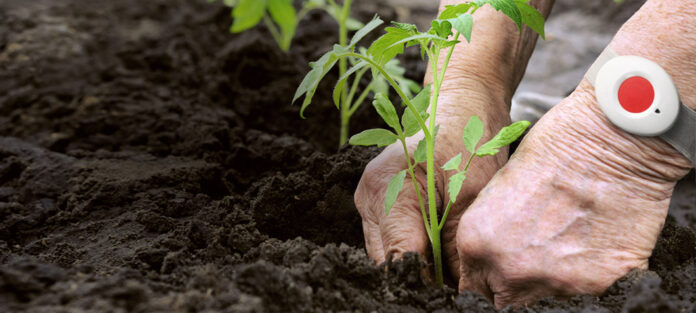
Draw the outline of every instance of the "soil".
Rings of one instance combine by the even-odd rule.
[[[315,11],[301,26],[290,54],[281,53],[261,26],[237,36],[227,33],[230,22],[229,11],[220,5],[190,0],[49,0],[5,0],[0,3],[0,281],[0,312],[495,312],[485,299],[472,293],[457,294],[453,288],[432,289],[421,276],[423,265],[415,254],[377,266],[364,255],[360,220],[351,198],[365,164],[380,150],[336,145],[338,115],[330,100],[330,82],[321,88],[304,121],[289,101],[309,65],[336,40],[335,26],[329,16]],[[599,297],[581,296],[566,300],[546,299],[520,312],[693,312],[696,295],[696,186],[693,175],[681,182],[672,202],[672,211],[650,262],[650,270],[632,272]],[[396,17],[392,8],[362,0],[355,9],[363,20],[376,13],[388,20]],[[367,105],[354,116],[353,132],[378,125],[378,118]],[[425,66],[414,52],[403,59],[413,79],[421,80]]]

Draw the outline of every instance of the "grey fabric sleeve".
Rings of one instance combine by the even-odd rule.
[[[674,125],[666,132],[659,137],[667,142],[687,158],[696,168],[696,111],[680,102],[680,110]],[[606,48],[594,63],[588,71],[585,76],[593,86],[595,86],[598,73],[604,64],[610,60],[618,56],[612,49]]]
[[[659,137],[666,141],[691,161],[692,165],[696,166],[696,112],[682,103],[680,103],[680,111],[673,127]]]

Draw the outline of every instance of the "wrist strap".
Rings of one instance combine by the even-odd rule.
[[[696,112],[681,102],[680,101],[679,111],[677,118],[672,127],[659,136],[687,158],[696,168]],[[585,76],[593,86],[595,86],[598,74],[603,66],[610,60],[620,56],[615,52],[607,47],[597,59],[588,71]]]

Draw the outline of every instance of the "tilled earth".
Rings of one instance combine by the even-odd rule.
[[[200,0],[59,0],[5,0],[0,3],[0,282],[0,312],[324,312],[328,311],[433,312],[494,312],[486,300],[472,293],[457,294],[452,288],[434,289],[422,280],[422,265],[414,254],[376,267],[363,253],[361,223],[351,197],[365,164],[380,151],[373,149],[345,147],[336,150],[337,113],[330,100],[331,84],[321,89],[306,121],[299,118],[297,106],[289,105],[294,89],[308,69],[307,62],[316,59],[336,38],[334,21],[323,13],[313,12],[300,28],[291,53],[281,53],[262,27],[234,36],[229,34],[229,9]],[[696,279],[696,186],[693,175],[681,182],[673,200],[671,214],[650,263],[650,271],[632,272],[600,297],[582,296],[565,301],[545,300],[522,312],[681,312],[694,310]],[[362,0],[356,7],[357,15],[365,20],[376,13],[388,20],[396,17],[394,9]],[[378,117],[366,106],[356,114],[353,132],[378,125]],[[421,80],[424,68],[416,52],[403,58],[412,79]]]

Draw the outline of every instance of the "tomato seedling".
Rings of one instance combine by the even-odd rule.
[[[349,16],[350,6],[350,1],[345,1],[343,5],[339,5],[333,0],[309,0],[303,1],[300,10],[296,10],[293,4],[293,0],[222,0],[225,5],[232,8],[233,23],[230,28],[231,33],[240,33],[257,25],[262,21],[282,50],[287,52],[289,49],[299,23],[309,12],[316,9],[325,11],[337,21],[341,30],[341,34],[347,34],[347,30],[359,30],[364,24]],[[217,0],[207,0],[212,3]]]
[[[443,170],[456,172],[449,178],[447,191],[449,200],[440,219],[436,201],[434,150],[438,127],[436,119],[439,92],[453,51],[461,36],[470,43],[473,25],[473,13],[486,3],[511,18],[521,30],[524,23],[544,38],[544,17],[524,0],[477,0],[461,4],[447,6],[426,32],[419,32],[415,25],[398,23],[386,28],[386,33],[371,44],[367,50],[356,53],[356,44],[367,34],[384,23],[377,17],[356,32],[347,45],[337,45],[311,65],[312,69],[298,87],[293,102],[304,96],[302,110],[310,103],[322,78],[341,60],[354,59],[353,67],[340,77],[334,91],[334,99],[346,90],[346,81],[351,75],[370,70],[374,77],[382,77],[397,92],[406,108],[401,118],[385,93],[377,92],[374,98],[373,106],[381,117],[391,129],[370,129],[351,137],[350,144],[368,146],[375,145],[381,147],[400,142],[409,167],[395,175],[388,184],[385,196],[385,215],[389,213],[402,189],[406,174],[410,177],[417,194],[425,228],[432,246],[436,283],[441,286],[443,282],[443,276],[440,234],[452,206],[456,200],[474,157],[483,157],[497,154],[500,148],[507,146],[521,136],[530,123],[526,121],[518,122],[502,129],[489,141],[479,146],[479,142],[482,138],[484,126],[478,117],[471,117],[464,129],[462,138],[469,156],[462,169],[462,154],[457,155],[444,164]],[[388,63],[410,46],[418,46],[423,56],[428,55],[434,81],[430,88],[425,88],[412,98],[405,93],[403,83],[394,78],[387,69]],[[426,161],[427,187],[427,206],[423,200],[414,171],[416,165]],[[406,139],[421,132],[424,136],[413,153],[407,149]],[[441,69],[437,69],[441,51],[445,53]]]
[[[225,5],[232,8],[233,23],[229,30],[233,33],[240,33],[255,26],[262,21],[282,50],[286,52],[290,49],[291,42],[300,21],[312,10],[324,10],[337,21],[339,28],[339,45],[346,46],[349,31],[353,31],[363,28],[364,24],[350,16],[351,0],[344,0],[341,6],[333,0],[308,0],[303,2],[300,11],[295,10],[292,0],[222,0]],[[345,144],[348,138],[350,118],[370,94],[380,92],[387,94],[389,89],[388,83],[382,78],[378,76],[374,76],[364,89],[358,94],[361,80],[365,74],[366,69],[355,73],[355,77],[348,87],[335,96],[334,101],[340,112],[341,125],[339,139],[339,146]],[[394,59],[387,63],[384,68],[394,79],[401,83],[404,93],[409,96],[414,92],[420,91],[420,85],[404,77],[405,70],[401,66],[398,60]],[[343,77],[346,73],[348,64],[356,64],[356,59],[348,57],[339,60],[339,77]],[[217,0],[207,0],[212,3]],[[305,112],[303,107],[301,115]]]

